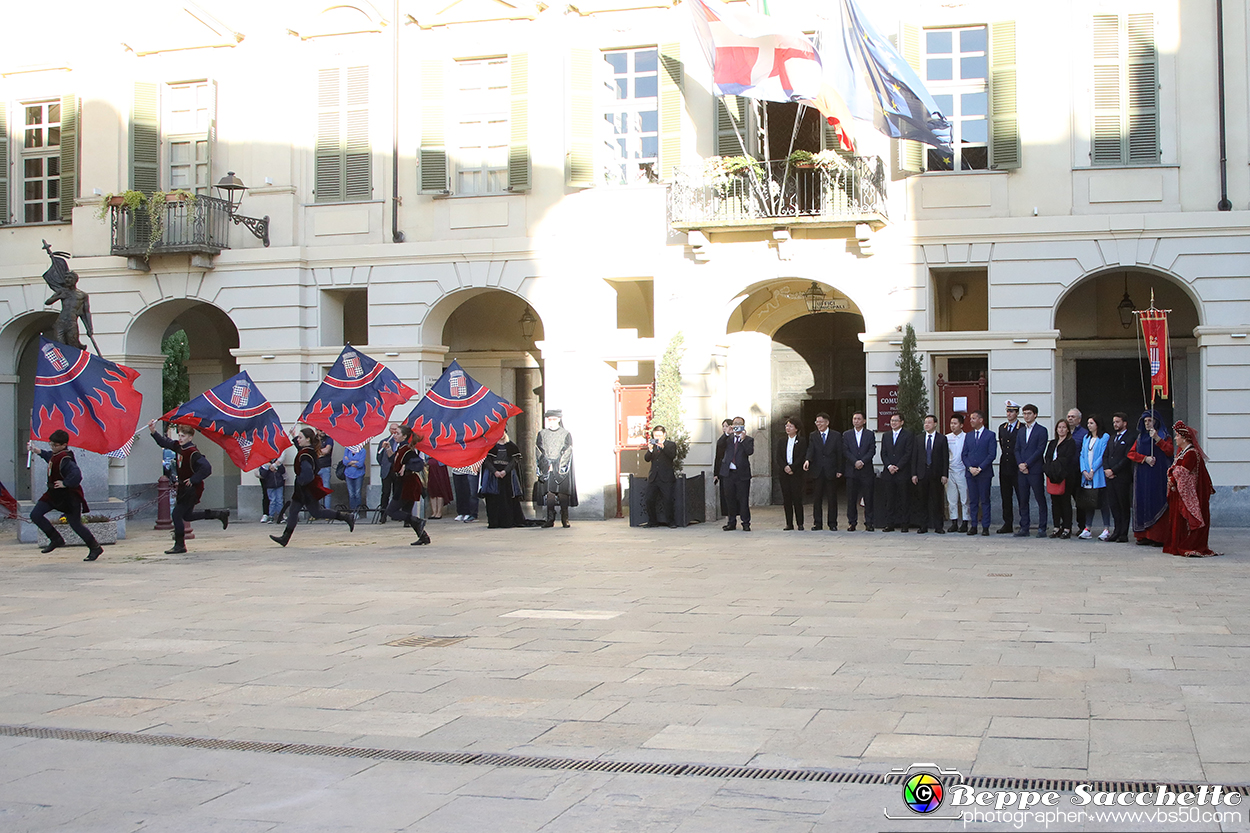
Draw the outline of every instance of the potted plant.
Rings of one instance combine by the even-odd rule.
[[[816,167],[813,154],[809,151],[800,149],[792,152],[789,157],[789,162],[792,167],[806,169],[810,169]]]
[[[122,206],[130,209],[136,220],[146,217],[147,225],[147,246],[146,257],[150,255],[161,238],[164,231],[166,204],[174,202],[185,202],[193,206],[197,198],[196,193],[183,189],[174,189],[168,192],[160,191],[153,192],[150,196],[139,191],[127,190],[119,194],[104,194],[97,212],[97,218],[104,221],[113,207]],[[139,206],[146,206],[146,212],[140,215]]]

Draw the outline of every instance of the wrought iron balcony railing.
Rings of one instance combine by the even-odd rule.
[[[672,227],[680,230],[770,227],[779,223],[822,226],[853,225],[859,223],[884,223],[887,218],[884,163],[875,157],[840,157],[835,165],[800,167],[782,160],[763,161],[731,171],[714,159],[700,166],[678,168],[669,189],[669,220]]]
[[[194,201],[181,200],[166,202],[162,208],[159,222],[154,225],[145,204],[133,210],[125,205],[112,205],[110,212],[111,234],[111,251],[112,255],[145,257],[154,254],[186,253],[215,255],[228,248],[228,232],[230,224],[229,207],[225,200],[207,196],[197,196]]]

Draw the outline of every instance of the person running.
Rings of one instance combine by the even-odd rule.
[[[223,530],[228,527],[230,515],[229,509],[195,511],[204,491],[204,480],[212,474],[211,466],[203,454],[199,452],[193,441],[195,430],[192,426],[177,425],[178,440],[174,440],[157,431],[155,427],[157,420],[153,419],[147,424],[153,440],[163,448],[173,451],[175,455],[174,478],[176,498],[172,513],[174,528],[174,546],[165,554],[180,554],[188,552],[185,546],[185,522],[203,519],[215,519],[221,521]]]
[[[95,561],[103,552],[103,548],[82,521],[82,512],[90,510],[81,486],[82,476],[73,453],[69,448],[69,435],[65,430],[57,429],[49,437],[50,450],[36,449],[33,443],[28,443],[28,449],[36,453],[48,463],[47,478],[47,491],[39,499],[30,515],[31,521],[49,538],[49,543],[40,551],[46,554],[66,544],[65,540],[45,516],[49,511],[64,515],[69,526],[90,549],[84,561]]]
[[[419,474],[426,464],[415,447],[421,441],[421,437],[414,434],[410,426],[401,424],[398,428],[400,443],[393,457],[393,471],[396,478],[396,490],[386,509],[386,515],[392,519],[402,521],[417,533],[417,538],[411,545],[428,545],[432,541],[425,529],[425,521],[413,514],[413,507],[422,496],[422,486]]]
[[[287,510],[286,525],[282,536],[270,535],[272,540],[284,547],[288,544],[299,518],[300,511],[305,508],[313,518],[337,519],[346,522],[350,531],[354,531],[355,518],[352,512],[334,512],[326,510],[320,502],[330,491],[318,475],[318,463],[317,432],[306,426],[292,435],[298,449],[294,466],[295,472],[295,481],[293,494]]]

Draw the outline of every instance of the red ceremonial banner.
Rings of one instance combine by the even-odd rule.
[[[1168,359],[1168,328],[1166,311],[1150,309],[1139,313],[1148,358],[1150,366],[1152,396],[1157,393],[1160,398],[1170,398]]]

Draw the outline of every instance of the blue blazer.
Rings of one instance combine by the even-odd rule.
[[[1029,434],[1028,443],[1025,442],[1025,428],[1023,424],[1016,432],[1015,456],[1018,463],[1026,464],[1029,470],[1029,476],[1042,473],[1043,461],[1046,447],[1049,439],[1047,429],[1036,420]]]
[[[1079,461],[1082,474],[1080,482],[1082,487],[1093,488],[1105,488],[1106,482],[1103,461],[1103,456],[1111,435],[1104,433],[1095,440],[1087,436],[1079,448]],[[1091,470],[1093,474],[1092,481],[1084,479],[1083,473]],[[1091,440],[1093,444],[1092,463],[1091,467],[1089,452]]]
[[[962,453],[962,459],[966,468],[976,467],[982,469],[982,475],[987,474],[992,477],[992,465],[997,454],[998,446],[998,440],[996,432],[986,427],[982,427],[980,441],[976,440],[975,431],[968,431]]]
[[[872,475],[874,471],[873,464],[876,453],[876,447],[875,434],[866,427],[861,432],[861,441],[857,446],[854,428],[843,431],[845,472],[848,477],[857,475],[863,476]],[[855,463],[859,459],[865,463],[862,469],[855,469]]]

